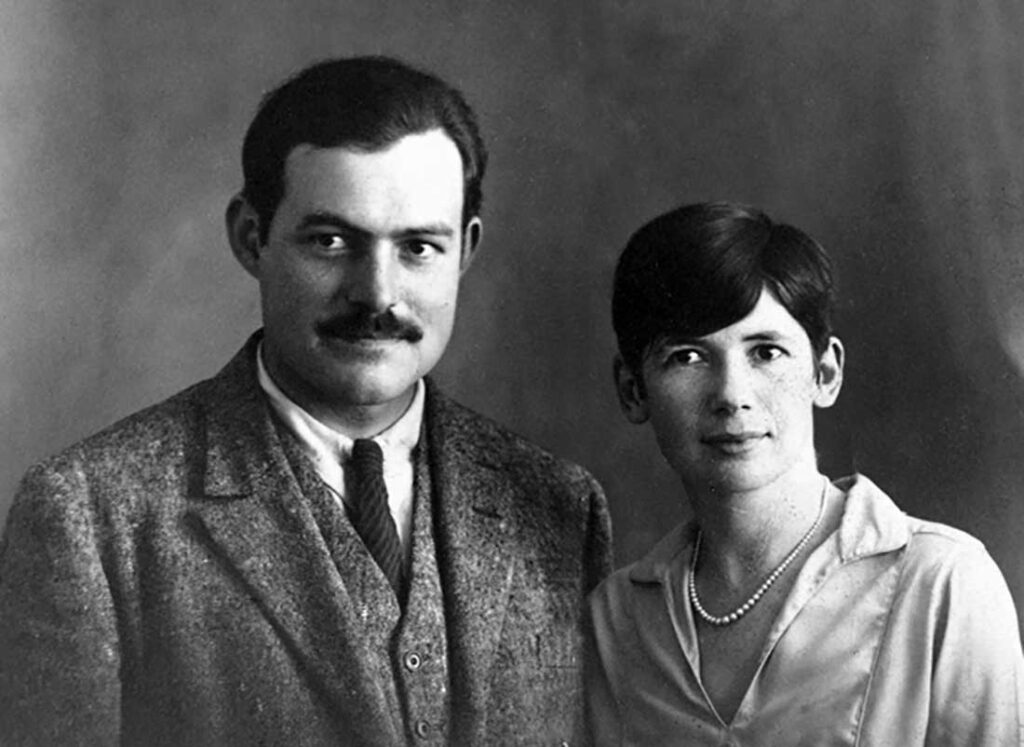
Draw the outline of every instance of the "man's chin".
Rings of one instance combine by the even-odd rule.
[[[370,341],[357,344],[340,343],[322,347],[316,357],[310,360],[314,368],[306,368],[308,372],[316,371],[315,376],[307,377],[307,381],[316,387],[319,403],[331,409],[362,408],[384,406],[407,399],[417,382],[430,368],[424,364],[421,351],[407,342],[391,340],[383,341]]]
[[[355,371],[350,364],[344,376],[331,382],[330,391],[326,392],[335,407],[370,407],[386,405],[408,396],[420,377],[419,372],[412,369],[400,372],[395,371],[393,366],[359,366]]]

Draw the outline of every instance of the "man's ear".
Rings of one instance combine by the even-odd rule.
[[[643,424],[649,419],[649,410],[642,378],[627,365],[620,355],[616,355],[613,364],[615,385],[620,405],[627,420],[634,424]]]
[[[820,358],[817,364],[816,385],[817,389],[814,399],[814,405],[820,408],[831,407],[837,399],[842,386],[845,351],[841,342],[837,337],[832,336],[825,351]]]
[[[246,271],[255,278],[260,279],[260,255],[261,249],[259,216],[245,198],[239,193],[230,200],[225,213],[225,222],[228,238],[233,254]]]
[[[478,217],[474,217],[467,223],[463,232],[460,261],[460,275],[466,272],[471,264],[476,252],[482,238],[482,220]]]

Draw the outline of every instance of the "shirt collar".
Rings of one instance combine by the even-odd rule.
[[[845,563],[860,558],[893,551],[906,545],[910,539],[911,529],[908,518],[883,491],[868,478],[859,473],[833,481],[835,485],[846,493],[843,515],[838,531],[840,560]],[[633,565],[629,573],[630,579],[637,583],[665,583],[670,573],[688,565],[696,535],[696,524],[690,522],[676,526],[643,558]]]
[[[911,527],[907,515],[897,507],[890,497],[868,478],[859,473],[836,480],[834,484],[847,495],[841,524],[839,530],[839,549],[841,560],[846,562],[860,558],[893,551],[906,545],[910,541]]]
[[[257,350],[257,375],[260,386],[267,395],[274,410],[296,437],[300,440],[320,467],[326,458],[339,465],[346,461],[351,451],[354,439],[322,423],[284,394],[271,378],[264,365],[262,341]],[[372,438],[381,445],[386,460],[389,453],[407,458],[418,442],[423,418],[425,395],[424,381],[420,379],[417,383],[414,397],[408,408],[398,420],[386,429]]]

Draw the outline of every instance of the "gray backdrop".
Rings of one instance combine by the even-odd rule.
[[[1024,524],[1024,196],[1024,5],[1018,0],[860,0],[747,2],[738,0],[446,1],[168,2],[164,0],[0,0],[0,406],[6,433],[0,468],[0,518],[29,463],[218,369],[258,324],[257,287],[232,260],[222,230],[223,205],[240,183],[240,138],[262,92],[305,63],[330,55],[384,52],[427,66],[462,87],[479,112],[494,157],[486,186],[484,248],[464,287],[460,324],[438,376],[452,394],[588,468],[604,483],[612,503],[619,562],[632,561],[687,511],[684,498],[646,430],[630,427],[618,413],[611,384],[610,278],[615,258],[630,232],[650,217],[682,202],[726,198],[754,203],[808,230],[828,247],[838,264],[843,299],[837,327],[848,348],[847,384],[839,405],[819,419],[819,445],[825,469],[834,476],[855,469],[869,474],[909,512],[958,525],[983,539],[1002,568],[1019,605],[1024,598],[1020,537]]]

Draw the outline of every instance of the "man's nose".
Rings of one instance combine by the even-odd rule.
[[[720,364],[715,372],[715,385],[712,392],[712,407],[716,413],[732,414],[742,410],[750,410],[754,401],[754,385],[753,372],[749,363],[745,360],[726,360]]]
[[[398,274],[400,269],[393,251],[387,244],[381,243],[366,248],[353,260],[348,268],[346,281],[347,289],[347,300],[352,304],[377,313],[385,311],[393,306],[397,300]]]

